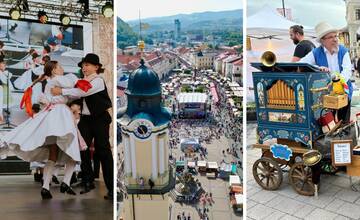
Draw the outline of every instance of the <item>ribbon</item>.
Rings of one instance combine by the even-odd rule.
[[[50,103],[51,104],[48,104],[46,108],[45,107],[44,111],[49,111],[53,109],[55,107],[54,104]]]
[[[86,80],[78,80],[75,85],[75,87],[80,89],[84,91],[85,92],[87,92],[90,88],[91,90],[92,86],[90,82]]]
[[[23,109],[25,104],[25,110],[27,114],[31,117],[33,117],[32,104],[31,95],[32,97],[32,87],[28,87],[25,91],[22,97],[20,104],[20,108]]]

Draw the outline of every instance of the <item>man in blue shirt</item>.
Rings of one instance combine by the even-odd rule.
[[[339,120],[343,120],[344,123],[349,122],[350,118],[351,101],[353,89],[350,78],[352,74],[352,67],[349,53],[348,49],[341,45],[339,45],[338,38],[338,30],[326,22],[322,22],[315,26],[315,31],[317,36],[317,40],[321,45],[314,49],[298,62],[303,62],[315,65],[317,65],[321,71],[334,73],[337,72],[341,74],[344,78],[347,83],[349,90],[348,98],[349,100],[348,105],[338,110],[338,114]]]

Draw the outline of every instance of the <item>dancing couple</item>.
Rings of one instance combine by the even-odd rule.
[[[99,157],[102,166],[105,182],[108,192],[104,199],[113,199],[113,159],[109,139],[109,126],[112,120],[108,110],[111,106],[111,101],[103,78],[98,75],[104,71],[97,55],[93,54],[87,54],[78,65],[82,70],[84,78],[80,80],[73,74],[64,75],[64,71],[61,65],[56,61],[50,61],[45,64],[43,74],[25,91],[23,99],[25,103],[26,110],[31,117],[7,134],[2,138],[3,144],[0,148],[0,155],[11,152],[26,161],[45,162],[44,177],[41,193],[42,199],[51,199],[50,184],[55,164],[65,164],[65,170],[64,179],[60,186],[60,192],[76,196],[76,192],[70,187],[70,182],[76,163],[81,163],[83,189],[80,193],[86,193],[95,187],[93,170],[91,164],[90,152],[89,147],[94,139],[95,150]],[[34,115],[31,109],[31,87],[46,79],[47,81],[44,93],[40,98],[40,102],[43,106],[42,110]],[[80,111],[74,103],[69,108],[68,104],[75,99],[79,99]],[[76,124],[76,115],[81,112],[80,121]]]

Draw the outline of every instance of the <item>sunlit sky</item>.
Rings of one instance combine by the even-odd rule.
[[[308,26],[314,26],[321,21],[326,21],[335,26],[341,28],[346,26],[345,13],[346,15],[346,6],[344,0],[284,0],[285,8],[291,8],[292,12],[293,20],[298,23]],[[265,6],[270,6],[274,8],[282,8],[282,0],[247,0],[247,12],[248,16],[253,14],[260,9]]]
[[[179,14],[189,14],[197,12],[214,11],[220,11],[240,9],[243,8],[242,0],[151,0],[147,1],[141,0],[133,0],[127,1],[121,0],[116,2],[117,4],[117,16],[126,21],[137,19],[139,18],[139,10],[141,10],[141,18],[158,17],[174,15]]]

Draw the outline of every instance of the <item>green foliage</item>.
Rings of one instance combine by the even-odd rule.
[[[198,86],[195,90],[196,91],[194,92],[205,93],[205,87],[202,85]]]
[[[118,18],[117,25],[117,47],[123,49],[128,46],[132,46],[136,45],[140,38],[139,38],[138,34],[134,32],[130,26],[125,22]],[[150,36],[144,38],[145,44],[149,44],[152,45],[153,43],[152,37]]]
[[[118,17],[117,24],[117,47],[123,49],[128,46],[135,45],[137,45],[138,38],[137,34],[133,32],[130,26],[119,18]]]
[[[187,69],[185,71],[184,69],[184,74],[191,74],[191,70]]]
[[[242,98],[240,97],[233,97],[234,102],[236,106],[242,106]]]
[[[182,85],[181,92],[184,92],[189,93],[187,92],[192,92],[192,88],[188,85],[184,85],[183,87]]]

